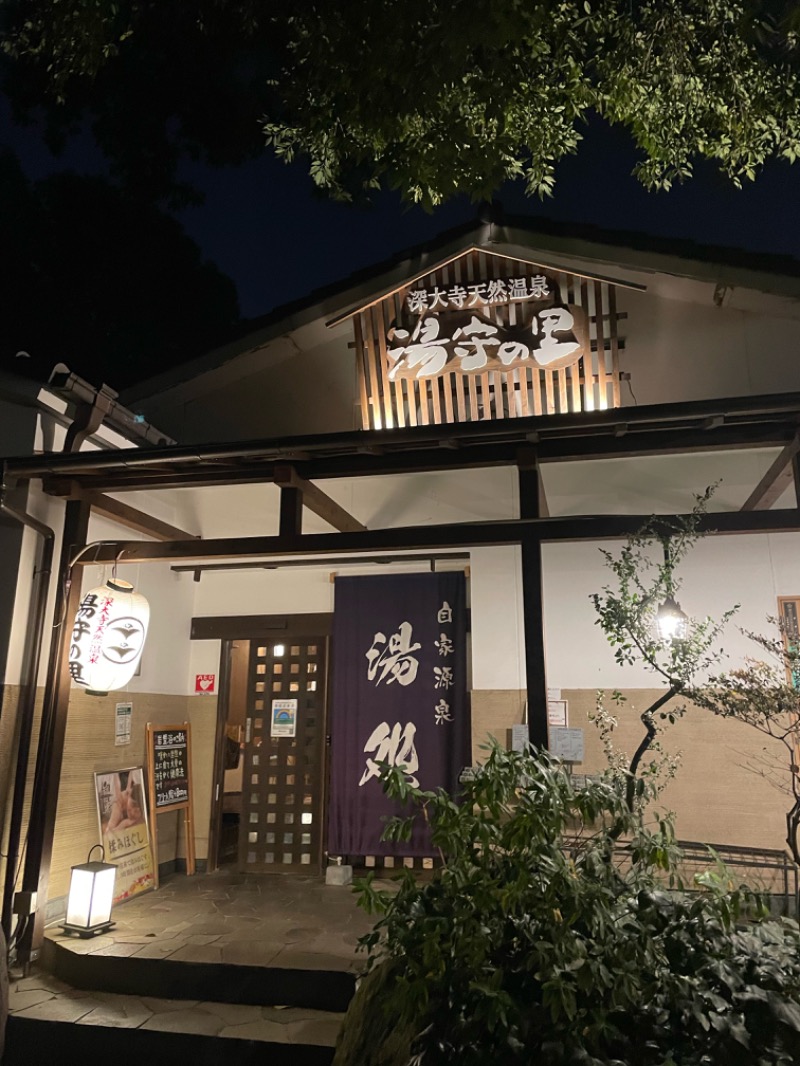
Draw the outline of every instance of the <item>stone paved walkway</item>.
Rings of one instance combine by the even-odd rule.
[[[372,928],[373,921],[358,908],[352,888],[325,885],[321,878],[288,875],[252,876],[222,870],[210,875],[174,876],[158,889],[114,908],[115,928],[105,935],[85,940],[67,936],[57,925],[47,931],[47,936],[75,953],[287,968],[356,971],[363,967],[365,955],[356,953],[357,939]],[[334,1045],[342,1014],[268,1004],[258,1006],[165,999],[76,990],[40,968],[27,977],[12,974],[9,1011],[22,1018],[145,1029],[295,1044]]]
[[[152,1030],[283,1043],[334,1046],[343,1014],[275,1006],[247,1006],[232,1004],[163,999],[76,990],[42,970],[36,969],[28,978],[12,975],[10,990],[10,1013],[18,1017],[44,1021]]]
[[[105,935],[86,940],[66,936],[57,925],[48,930],[47,935],[75,953],[166,959],[189,962],[225,963],[306,969],[357,970],[363,966],[365,955],[356,953],[357,939],[371,929],[374,921],[358,907],[351,887],[327,886],[321,878],[292,875],[243,875],[222,870],[209,875],[174,876],[157,890],[115,907],[112,916],[117,926]]]

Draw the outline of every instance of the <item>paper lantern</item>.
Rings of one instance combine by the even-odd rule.
[[[129,583],[113,577],[104,585],[92,589],[83,597],[74,622],[70,650],[69,663],[72,680],[92,694],[102,695],[125,686],[134,674],[143,650],[150,614],[147,599]]]
[[[103,861],[91,861],[91,853],[100,846],[105,860],[105,854],[101,845],[96,845],[90,851],[87,862],[73,867],[68,898],[66,919],[62,926],[67,933],[76,933],[83,938],[95,936],[112,928],[115,923],[110,920],[110,916],[114,893],[116,867]]]

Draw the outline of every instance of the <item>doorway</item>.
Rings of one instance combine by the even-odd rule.
[[[330,615],[303,615],[286,618],[231,619],[239,633],[250,620],[252,636],[223,640],[222,688],[217,729],[217,789],[211,829],[216,825],[215,866],[234,865],[242,872],[319,874],[323,866],[325,804],[327,787],[327,706]]]

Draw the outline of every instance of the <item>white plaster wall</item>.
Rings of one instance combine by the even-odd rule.
[[[521,552],[519,546],[476,548],[471,551],[471,557],[472,687],[477,690],[519,690],[526,686],[521,579]]]
[[[768,633],[772,630],[767,618],[776,616],[778,595],[800,595],[800,534],[707,537],[699,543],[677,573],[683,584],[677,598],[689,616],[718,618],[737,603],[742,605],[721,643],[729,658],[721,664],[724,668],[735,665],[756,650],[739,629]],[[588,597],[611,581],[597,545],[585,544],[545,544],[543,555],[548,685],[576,689],[659,687],[654,675],[641,666],[617,667],[611,649],[595,621],[596,615]],[[619,543],[608,542],[603,546],[613,551],[619,548]]]
[[[304,350],[290,337],[279,337],[261,352],[260,366],[247,353],[241,360],[239,373],[230,382],[224,373],[210,374],[189,387],[187,394],[174,397],[169,393],[147,399],[142,407],[151,421],[183,442],[242,440],[300,434],[345,431],[361,427],[361,418],[355,407],[358,392],[354,351],[347,346],[352,337],[339,329],[340,338],[325,333],[311,349]]]
[[[686,286],[693,299],[671,299],[655,293],[619,290],[619,309],[627,311],[628,319],[620,324],[620,332],[625,338],[625,350],[620,353],[620,368],[630,373],[635,402],[625,383],[622,390],[623,404],[654,404],[700,399],[800,390],[800,323],[797,319],[738,309],[734,306],[715,307],[713,303],[713,286]]]
[[[703,452],[635,458],[602,459],[542,465],[542,475],[549,511],[552,516],[595,514],[638,514],[644,516],[656,513],[672,514],[689,512],[693,507],[696,495],[710,485],[717,485],[709,504],[709,512],[739,510],[779,453],[779,447],[721,452]],[[795,506],[794,491],[790,488],[775,506]]]

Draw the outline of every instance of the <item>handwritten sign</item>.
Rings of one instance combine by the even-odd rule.
[[[184,725],[179,727],[155,728],[151,730],[151,761],[155,792],[155,806],[158,811],[186,804],[189,800],[190,791],[189,778],[189,725]]]
[[[146,743],[148,762],[148,775],[153,851],[158,856],[158,815],[173,811],[182,811],[184,825],[186,848],[186,873],[193,876],[196,869],[192,795],[191,752],[191,736],[189,723],[185,722],[178,725],[159,725],[147,724]],[[158,888],[158,866],[156,865],[155,874]]]

